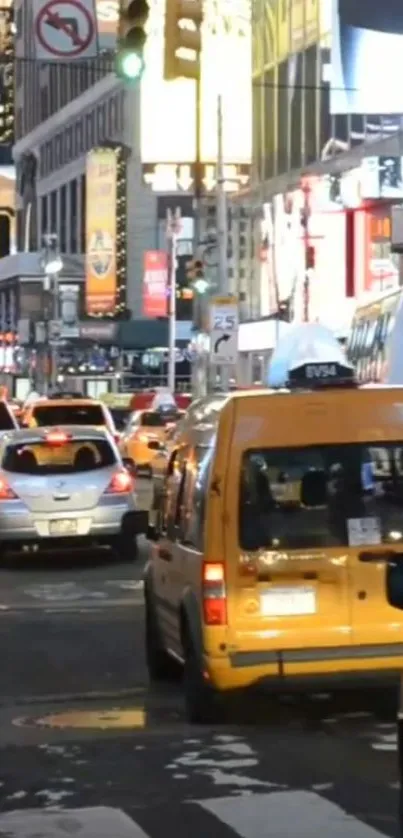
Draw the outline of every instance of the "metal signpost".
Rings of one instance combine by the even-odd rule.
[[[210,361],[212,366],[219,367],[222,383],[225,389],[228,385],[228,378],[229,368],[233,367],[235,373],[238,360],[238,346],[239,316],[238,301],[236,297],[228,295],[213,298],[210,307]]]
[[[181,217],[180,208],[176,208],[175,213],[170,210],[167,211],[166,228],[167,239],[170,244],[169,259],[170,269],[168,283],[168,311],[169,333],[168,376],[168,386],[171,393],[175,393],[176,353],[176,282],[177,260],[177,243],[181,228]]]

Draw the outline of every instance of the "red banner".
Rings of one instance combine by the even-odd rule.
[[[167,253],[164,251],[145,251],[144,256],[143,304],[143,314],[148,317],[163,317],[167,316],[168,263]]]

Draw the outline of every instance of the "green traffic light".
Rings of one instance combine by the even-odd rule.
[[[136,53],[128,52],[120,57],[119,65],[120,75],[127,80],[134,81],[141,78],[144,68],[144,59]]]

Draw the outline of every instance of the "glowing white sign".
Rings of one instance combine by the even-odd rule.
[[[214,163],[217,155],[217,96],[221,92],[223,100],[223,133],[224,155],[226,163],[251,163],[251,49],[250,0],[219,0],[205,0],[205,23],[203,33],[202,74],[202,160]],[[191,161],[195,159],[195,83],[186,79],[165,83],[163,76],[164,13],[162,0],[151,0],[149,34],[145,52],[146,68],[142,82],[141,129],[141,155],[144,163]],[[222,68],[222,75],[217,69]]]

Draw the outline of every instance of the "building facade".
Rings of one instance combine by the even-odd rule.
[[[253,137],[252,186],[233,202],[233,237],[236,259],[234,270],[250,318],[263,318],[275,313],[281,300],[292,298],[291,314],[294,319],[322,320],[339,333],[348,331],[352,311],[358,299],[367,293],[394,287],[399,281],[398,259],[391,251],[391,206],[403,198],[401,163],[403,147],[400,122],[394,114],[332,113],[330,81],[334,66],[335,32],[334,3],[328,0],[257,0],[252,5],[252,44]],[[241,276],[248,277],[244,289]]]

